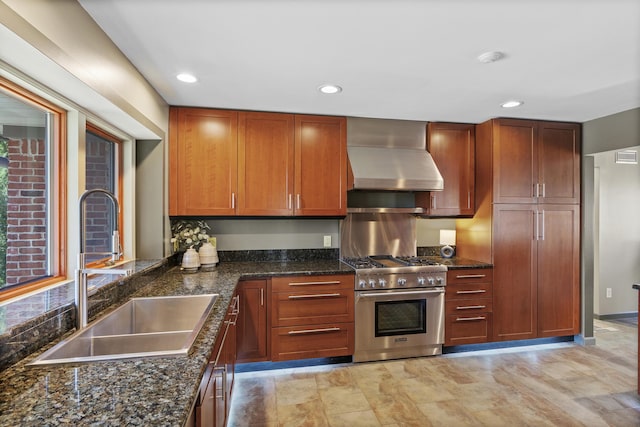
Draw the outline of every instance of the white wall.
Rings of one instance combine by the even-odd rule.
[[[596,190],[600,189],[595,198],[596,210],[596,226],[595,246],[597,255],[594,282],[595,301],[594,305],[595,315],[605,315],[632,312],[637,312],[637,292],[631,288],[632,283],[640,283],[640,165],[615,164],[615,150],[594,155],[594,163],[596,170]],[[612,298],[606,298],[606,288],[612,288]],[[632,148],[640,151],[640,146]]]

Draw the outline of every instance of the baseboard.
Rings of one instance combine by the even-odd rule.
[[[596,343],[596,338],[594,337],[585,337],[582,335],[575,335],[574,338],[574,342],[575,342],[580,345],[584,346],[588,346],[595,345]]]
[[[597,314],[594,314],[594,318],[600,320],[612,320],[626,318],[631,318],[639,316],[637,311],[635,312],[625,312],[621,313],[605,314],[601,315]]]

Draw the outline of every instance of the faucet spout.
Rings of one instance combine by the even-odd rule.
[[[88,322],[88,297],[87,280],[89,274],[123,275],[128,277],[132,272],[131,270],[119,269],[89,269],[85,268],[86,264],[85,239],[86,241],[85,226],[85,212],[84,205],[87,197],[95,193],[103,194],[111,202],[113,223],[112,232],[112,243],[111,252],[104,255],[111,255],[110,262],[113,263],[117,262],[122,254],[119,238],[119,229],[118,225],[119,205],[115,195],[104,189],[92,189],[84,192],[79,199],[79,242],[78,265],[75,276],[76,328],[80,330],[86,327]]]

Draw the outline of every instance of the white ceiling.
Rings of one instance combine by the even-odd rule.
[[[481,122],[492,117],[521,117],[582,122],[640,106],[640,1],[632,0],[199,0],[78,0],[169,104],[226,108],[436,121]],[[501,61],[484,65],[476,59],[481,52],[499,50],[507,56]],[[342,85],[342,93],[323,96],[316,88],[326,82]],[[191,86],[177,81],[174,75],[186,71],[195,74],[200,80]],[[498,105],[509,99],[523,100],[523,107],[506,110]]]

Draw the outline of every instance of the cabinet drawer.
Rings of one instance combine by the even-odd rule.
[[[447,284],[445,294],[446,300],[457,299],[469,299],[488,298],[492,298],[492,283],[458,283],[456,284]]]
[[[472,299],[460,299],[450,300],[445,302],[446,313],[447,315],[452,314],[465,315],[481,313],[492,312],[492,299],[488,298],[476,298]]]
[[[330,322],[354,322],[354,289],[347,289],[325,289],[314,291],[305,289],[305,292],[288,292],[272,293],[272,299],[271,318],[273,327],[322,324]]]
[[[272,360],[276,361],[339,356],[345,356],[353,354],[354,338],[354,323],[331,323],[330,324],[275,328],[272,329]]]
[[[491,335],[491,313],[476,314],[448,314],[445,318],[445,346],[479,343],[488,342]]]
[[[493,279],[493,269],[489,268],[483,268],[481,269],[469,269],[449,270],[447,273],[447,285],[450,285],[460,283],[472,283],[487,282],[491,283]]]
[[[354,290],[354,275],[324,275],[320,276],[284,276],[272,278],[272,293],[285,292],[322,292],[340,289],[349,289]]]

